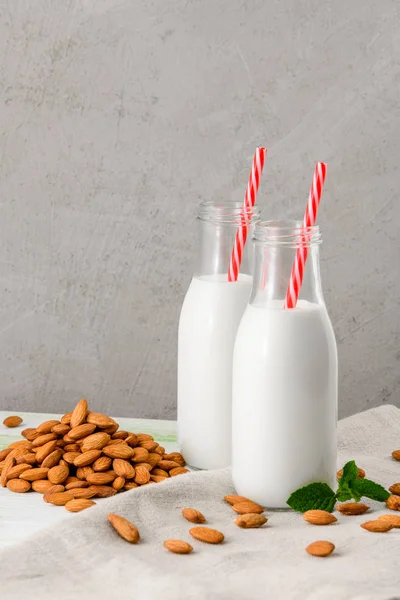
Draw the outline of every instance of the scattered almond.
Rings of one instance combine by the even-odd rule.
[[[185,519],[190,522],[199,524],[207,522],[206,521],[206,519],[203,514],[199,511],[195,509],[191,508],[185,508],[182,510],[182,514]]]
[[[65,509],[69,511],[70,512],[79,512],[97,504],[93,501],[88,499],[83,498],[81,499],[76,498],[69,501],[65,504]]]
[[[112,526],[121,537],[130,543],[136,544],[140,539],[140,535],[138,530],[131,522],[124,518],[116,514],[111,513],[108,515],[108,519]]]
[[[164,547],[171,552],[177,554],[188,554],[193,551],[193,547],[188,543],[184,541],[180,540],[174,540],[170,539],[163,542]]]
[[[389,509],[393,510],[398,511],[400,510],[400,496],[396,495],[391,495],[386,501],[386,505]]]
[[[328,541],[316,541],[307,546],[306,551],[311,555],[319,557],[325,557],[329,556],[333,552],[335,548],[334,544]]]
[[[241,514],[256,513],[260,514],[264,512],[264,508],[261,506],[251,501],[247,500],[248,501],[243,501],[233,505],[232,508],[236,513]]]
[[[400,528],[400,514],[399,516],[390,514],[386,514],[378,517],[378,520],[381,521],[381,520],[388,523],[392,525],[393,528]]]
[[[318,525],[328,525],[333,523],[337,521],[337,518],[329,512],[322,510],[308,510],[303,515],[303,519],[311,524]]]
[[[336,506],[336,510],[342,514],[350,516],[353,515],[359,515],[363,514],[368,511],[370,507],[362,503],[348,502],[349,503],[340,504]]]
[[[400,461],[400,449],[398,450],[396,450],[392,452],[392,456],[395,460]]]
[[[378,519],[376,520],[372,520],[361,524],[360,526],[364,529],[370,532],[377,532],[381,533],[390,531],[393,527],[391,523],[384,520],[380,520]]]
[[[394,495],[399,495],[400,497],[400,482],[398,483],[396,483],[389,487],[389,491]]]
[[[267,523],[268,519],[263,515],[254,513],[249,513],[251,514],[246,514],[238,516],[235,520],[236,525],[242,528],[258,528]]]
[[[236,495],[228,495],[224,497],[224,500],[230,504],[232,506],[239,503],[246,502],[252,502],[252,501],[245,497]]]
[[[218,544],[224,542],[224,535],[220,532],[218,530],[206,527],[194,527],[189,530],[190,535],[199,541],[212,544]]]
[[[23,421],[22,417],[16,416],[9,416],[3,420],[3,425],[9,428],[13,428],[19,426]]]

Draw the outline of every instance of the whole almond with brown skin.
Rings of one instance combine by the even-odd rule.
[[[161,455],[160,455],[155,452],[150,452],[147,457],[146,462],[152,466],[153,467],[157,465],[161,462],[162,458]]]
[[[386,505],[389,509],[393,510],[398,511],[400,510],[400,496],[396,495],[391,495],[386,501]]]
[[[151,475],[158,476],[165,478],[167,478],[169,477],[168,472],[158,468],[152,469],[151,474]]]
[[[32,482],[32,489],[37,492],[40,493],[44,494],[47,490],[53,486],[51,482],[46,479],[40,479],[42,480],[37,480]]]
[[[118,515],[112,513],[108,515],[108,519],[110,523],[117,533],[124,539],[130,543],[135,544],[140,540],[140,535],[138,530],[131,522],[124,518]]]
[[[41,446],[36,449],[36,459],[38,464],[40,464],[44,461],[46,457],[52,453],[55,450],[57,442],[56,440],[52,440]]]
[[[366,473],[365,472],[363,469],[359,468],[358,469],[358,473],[357,477],[360,478],[365,478]],[[343,470],[342,469],[337,472],[337,480],[340,480],[343,474]]]
[[[29,482],[21,480],[22,479],[12,479],[7,482],[7,488],[14,492],[19,493],[24,493],[28,492],[31,488],[31,484]]]
[[[9,416],[3,420],[3,425],[9,428],[13,428],[19,426],[23,421],[22,417],[16,416]]]
[[[47,498],[46,499],[47,502],[56,506],[63,506],[68,502],[73,499],[73,496],[68,492],[59,492],[57,493],[49,494]]]
[[[103,429],[115,425],[115,421],[112,418],[100,413],[92,412],[90,412],[87,417],[87,422],[95,425],[101,429]]]
[[[151,474],[150,475],[150,480],[156,483],[160,483],[166,480],[167,479],[169,479],[167,475],[167,477],[163,476],[159,476]]]
[[[63,436],[69,432],[70,430],[70,426],[62,423],[59,424],[55,425],[54,425],[51,430],[51,432],[56,434],[57,435]]]
[[[163,457],[165,456],[165,448],[161,446],[159,446],[153,451],[159,454]],[[176,462],[178,462],[177,460]]]
[[[23,455],[27,452],[27,449],[23,446],[19,446],[13,448],[7,457],[8,458],[12,458],[16,459]]]
[[[135,476],[135,469],[132,464],[127,461],[123,459],[117,459],[119,458],[113,460],[113,469],[118,476],[127,479],[133,479]]]
[[[67,478],[69,475],[69,466],[59,465],[51,468],[48,473],[47,476],[49,480],[50,481],[54,484],[60,484],[64,482]]]
[[[64,437],[68,436],[69,440],[74,440],[72,441],[80,440],[89,436],[95,431],[96,427],[94,424],[84,423],[71,429]]]
[[[264,512],[264,508],[261,506],[251,501],[246,500],[248,501],[243,501],[233,505],[232,508],[236,513],[241,514],[255,513],[260,514]]]
[[[110,439],[108,446],[125,443],[126,444],[125,440],[119,439]]]
[[[224,497],[224,500],[230,504],[232,506],[239,503],[246,502],[252,502],[251,500],[245,497],[236,495],[228,495]]]
[[[114,495],[118,492],[110,486],[104,485],[100,485],[96,486],[91,486],[87,489],[95,492],[95,496],[93,497],[102,498],[106,498]]]
[[[33,447],[33,443],[27,440],[18,440],[14,442],[10,444],[9,444],[8,448],[11,449],[18,447],[22,447],[26,449],[26,451],[31,451]]]
[[[179,466],[184,467],[186,463],[186,462],[182,454],[178,452],[173,452],[169,454],[165,454],[163,458],[166,460],[171,460],[177,463],[178,463]]]
[[[303,519],[307,522],[311,524],[318,525],[328,525],[337,522],[337,518],[329,512],[322,510],[308,510],[303,515]]]
[[[149,463],[145,462],[141,462],[143,463],[134,463],[135,469],[139,468],[137,467],[142,467],[146,468],[149,472],[152,471],[152,467]]]
[[[193,508],[186,508],[182,509],[182,514],[185,519],[190,522],[199,524],[207,522],[206,521],[206,519],[203,514],[199,511]]]
[[[43,434],[49,433],[52,432],[52,428],[57,425],[61,425],[61,422],[58,420],[48,420],[39,425],[36,429],[38,433]]]
[[[158,465],[159,467],[160,468],[164,470],[169,471],[172,469],[177,468],[180,466],[177,462],[173,461],[166,460],[162,459],[164,460],[160,461]]]
[[[136,435],[130,432],[129,431],[129,435],[126,439],[125,437],[125,442],[131,447],[133,448],[137,446],[138,442]]]
[[[267,523],[268,519],[264,515],[258,514],[246,514],[238,516],[235,520],[236,525],[242,528],[258,528]]]
[[[193,547],[188,543],[184,541],[180,540],[175,540],[171,539],[163,542],[164,547],[171,552],[177,554],[188,554],[193,551]]]
[[[32,466],[28,464],[18,464],[20,465],[16,465],[8,470],[7,475],[7,480],[9,480],[19,478],[20,475],[27,470],[32,468]]]
[[[118,477],[113,481],[112,486],[114,490],[119,491],[124,487],[126,479],[122,477]]]
[[[31,442],[33,448],[39,448],[39,447],[44,445],[53,440],[56,440],[57,436],[53,433],[47,433],[49,434],[45,434],[41,435]]]
[[[79,444],[73,443],[69,443],[71,444],[65,444],[64,449],[65,452],[71,452],[80,453],[80,448]],[[59,443],[58,441],[57,443]]]
[[[306,550],[310,555],[318,557],[325,557],[329,556],[333,552],[335,548],[334,544],[328,541],[316,541],[307,546]]]
[[[115,433],[116,433],[119,427],[118,423],[115,423],[115,424],[109,427],[104,428],[103,431],[107,433],[111,436]]]
[[[169,472],[170,477],[172,477],[184,474],[189,473],[189,470],[183,467],[178,467],[171,469]]]
[[[400,482],[398,483],[396,483],[389,487],[389,491],[394,495],[399,495],[400,497]]]
[[[41,464],[42,467],[50,469],[58,464],[63,454],[62,450],[58,448],[59,449],[56,449],[47,456],[46,457]]]
[[[84,456],[79,452],[65,452],[63,455],[63,460],[69,464],[74,464],[75,459],[81,456]]]
[[[140,433],[136,434],[136,435],[138,442],[139,443],[145,441],[154,441],[154,437],[150,434],[144,433]]]
[[[106,471],[110,469],[112,465],[113,461],[110,457],[102,456],[96,460],[92,465],[94,471],[97,472]]]
[[[37,436],[38,438],[40,434],[37,432],[36,428],[27,428],[22,431],[21,434],[24,437],[29,441],[33,441]]]
[[[32,468],[28,470],[27,470],[20,475],[20,478],[26,481],[30,481],[31,482],[42,479],[46,478],[48,473],[49,469],[45,468]]]
[[[132,461],[136,463],[145,462],[147,459],[149,454],[147,450],[143,448],[137,447],[136,446],[133,450]]]
[[[81,467],[77,468],[76,473],[77,478],[81,480],[86,480],[87,475],[94,472],[94,469],[90,466],[84,466],[86,467]]]
[[[375,532],[382,533],[390,531],[393,527],[390,522],[384,521],[386,520],[382,520],[376,519],[378,520],[374,520],[363,523],[360,526],[364,529],[370,532]]]
[[[130,447],[124,442],[120,442],[122,443],[105,446],[102,450],[105,455],[114,458],[118,458],[127,459],[131,458],[134,454],[134,450]]]
[[[63,485],[54,485],[51,487],[44,493],[43,498],[44,502],[48,503],[49,499],[52,494],[61,493],[65,491],[65,489]]]
[[[139,442],[139,447],[142,447],[148,450],[148,452],[152,452],[158,447],[158,443],[154,441],[147,440],[145,441]]]
[[[398,450],[396,450],[392,452],[392,456],[395,460],[400,461],[400,449]]]
[[[16,459],[12,456],[12,452],[6,458],[4,462],[0,479],[0,484],[1,482],[2,487],[5,487],[7,482],[7,474],[10,469],[14,467],[16,463]]]
[[[399,516],[390,514],[386,514],[378,517],[378,520],[383,520],[381,521],[387,522],[392,525],[393,528],[400,528],[400,514]]]
[[[128,491],[129,490],[139,487],[136,483],[132,481],[128,481],[125,485],[124,488],[124,490]]]
[[[81,447],[81,451],[84,452],[94,449],[101,449],[109,443],[110,439],[109,434],[102,432],[98,432],[90,435],[83,440]]]
[[[95,505],[96,504],[94,501],[87,499],[82,498],[84,499],[75,499],[71,500],[65,504],[65,509],[69,511],[70,512],[79,512]]]
[[[340,504],[336,506],[336,510],[345,515],[351,516],[354,515],[359,515],[363,514],[368,511],[370,507],[362,503],[357,503],[347,502],[349,503]]]
[[[6,460],[5,459],[11,451],[11,449],[9,448],[7,448],[3,450],[0,450],[0,462],[4,460]]]
[[[87,476],[86,479],[91,485],[106,485],[112,482],[113,482],[116,477],[116,474],[112,471],[110,472],[95,472]]]
[[[86,481],[82,481],[80,480],[68,482],[69,477],[64,485],[66,490],[79,489],[83,489],[89,487],[89,483]]]
[[[70,424],[71,428],[75,428],[85,422],[88,412],[88,406],[87,402],[85,398],[83,398],[77,404],[72,412],[69,425]]]
[[[194,527],[189,530],[190,535],[199,541],[212,544],[218,544],[224,542],[224,535],[217,530],[211,528],[205,527]]]
[[[72,411],[68,413],[67,413],[61,417],[61,423],[64,424],[70,425],[72,415]]]
[[[25,464],[36,465],[36,455],[33,453],[27,453],[17,458],[16,461],[17,464]],[[46,465],[41,465],[44,466],[48,466]]]
[[[140,485],[146,484],[150,479],[150,473],[145,467],[138,465],[135,469],[135,473],[134,482]]]
[[[74,459],[73,464],[77,467],[82,467],[87,466],[91,464],[101,456],[101,450],[90,450],[86,452],[82,454],[81,454]]]
[[[129,432],[121,430],[118,431],[112,435],[112,439],[122,439],[124,440],[129,437]]]
[[[67,490],[73,497],[75,499],[89,499],[95,496],[96,494],[96,490],[94,489],[95,485],[91,487],[83,488],[75,488]]]

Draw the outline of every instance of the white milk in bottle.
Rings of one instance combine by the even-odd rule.
[[[232,356],[237,329],[250,296],[253,248],[250,241],[245,247],[240,274],[236,282],[228,281],[228,267],[237,229],[239,225],[242,205],[236,202],[201,203],[198,215],[200,234],[195,272],[184,300],[180,316],[178,342],[178,436],[180,449],[189,465],[203,469],[217,468],[231,465]],[[253,222],[260,217],[258,209],[254,209],[252,219],[246,222],[249,238]]]
[[[286,501],[293,491],[312,482],[324,482],[334,486],[336,475],[337,370],[337,352],[334,334],[323,299],[319,271],[319,252],[320,236],[318,227],[308,228],[307,243],[301,235],[301,223],[264,222],[257,224],[255,232],[256,260],[251,298],[238,329],[234,352],[233,370],[232,473],[236,492],[270,508],[288,508]],[[309,252],[297,307],[290,309],[283,307],[296,247],[305,243]]]

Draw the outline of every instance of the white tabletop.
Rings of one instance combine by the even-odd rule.
[[[66,518],[74,518],[75,514],[67,512],[63,507],[57,507],[44,502],[42,494],[31,492],[22,494],[14,493],[7,489],[0,487],[0,548],[11,545],[24,539],[46,526]],[[37,426],[45,420],[54,419],[60,419],[60,415],[54,414],[24,413],[15,413],[0,411],[0,450],[7,447],[11,443],[22,438],[20,434],[23,429]],[[135,432],[149,433],[169,452],[177,450],[176,431],[176,422],[170,421],[123,418],[115,418],[121,429]],[[18,428],[8,428],[2,425],[3,419],[11,414],[17,414],[23,418],[23,422]],[[96,499],[96,502],[101,502],[101,499]]]

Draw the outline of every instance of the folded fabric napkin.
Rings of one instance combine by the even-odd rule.
[[[133,490],[106,500],[72,518],[50,527],[21,544],[5,550],[1,554],[0,596],[2,600],[11,600],[29,597],[42,600],[101,599],[114,598],[156,600],[252,599],[275,600],[400,600],[400,528],[385,534],[370,533],[360,528],[360,523],[387,511],[379,504],[367,501],[373,509],[367,515],[348,517],[339,515],[339,523],[324,527],[309,525],[298,514],[291,512],[266,513],[270,520],[263,529],[243,530],[234,525],[234,513],[222,498],[233,491],[229,469],[176,477],[166,482]],[[391,459],[391,451],[400,447],[400,410],[393,406],[386,406],[344,419],[339,424],[339,467],[351,458],[367,471],[367,476],[387,486],[400,480],[400,463]],[[191,540],[188,531],[191,525],[180,516],[182,507],[193,507],[204,513],[209,525],[225,533],[225,542],[218,547]],[[142,541],[137,545],[130,545],[119,537],[106,520],[111,511],[130,519],[139,529]],[[336,552],[326,559],[309,556],[305,551],[307,544],[320,539],[331,540],[336,546]],[[173,555],[163,547],[163,541],[171,538],[185,539],[195,547],[191,555]]]

